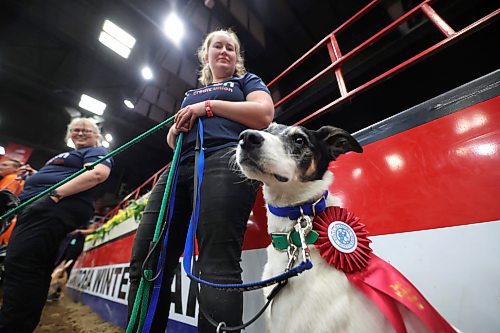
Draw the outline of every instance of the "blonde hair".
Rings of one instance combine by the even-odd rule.
[[[197,53],[201,66],[199,73],[199,81],[204,85],[208,85],[213,83],[213,77],[212,72],[209,66],[208,62],[205,61],[213,36],[218,33],[224,33],[234,40],[235,44],[236,62],[235,72],[232,74],[240,77],[247,73],[244,64],[244,59],[241,53],[240,41],[236,34],[233,30],[229,29],[217,29],[206,36],[202,44]]]
[[[90,118],[73,118],[67,127],[66,139],[67,141],[71,139],[71,131],[74,127],[76,123],[84,123],[90,127],[91,127],[97,137],[97,146],[101,146],[102,137],[101,133],[96,121],[94,119]]]
[[[22,163],[17,159],[9,157],[6,157],[5,161],[11,162],[11,166],[15,168],[15,169],[19,169],[22,165]]]

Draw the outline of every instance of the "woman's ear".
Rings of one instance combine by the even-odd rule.
[[[208,51],[203,57],[203,59],[204,63],[208,63]]]

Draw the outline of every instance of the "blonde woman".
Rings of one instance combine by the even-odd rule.
[[[3,303],[0,312],[0,333],[12,332],[19,333],[32,332],[37,325],[46,299],[59,245],[68,233],[87,223],[94,211],[94,198],[97,186],[109,177],[113,161],[105,160],[93,169],[78,176],[26,207],[17,217],[17,224],[10,239],[5,260],[5,279],[3,287]],[[51,159],[36,173],[28,178],[19,197],[21,201],[25,201],[107,154],[107,149],[99,147],[100,135],[98,126],[91,119],[76,118],[68,126],[67,138],[72,140],[76,148],[72,151],[61,153]]]
[[[194,160],[197,125],[197,119],[203,117],[205,150],[205,167],[201,192],[201,203],[197,237],[199,248],[198,268],[201,272],[201,278],[212,282],[223,283],[241,283],[241,249],[247,222],[255,199],[257,185],[246,180],[229,166],[231,157],[241,132],[247,128],[260,129],[267,127],[274,117],[274,107],[269,91],[260,78],[253,74],[246,72],[240,50],[240,42],[232,30],[217,30],[207,36],[197,54],[201,63],[200,80],[204,87],[187,91],[182,105],[175,118],[175,123],[170,129],[167,136],[168,145],[174,149],[178,133],[184,132],[174,211],[169,234],[162,285],[151,332],[165,332],[169,313],[172,280],[183,250],[192,209]],[[160,178],[149,199],[135,238],[130,267],[129,312],[133,306],[141,276],[142,265],[149,249],[149,244],[152,239],[168,173],[168,169]],[[216,322],[224,322],[229,326],[241,325],[242,317],[243,297],[240,293],[220,291],[201,285],[199,302]],[[200,312],[198,323],[198,332],[216,332],[214,328]]]

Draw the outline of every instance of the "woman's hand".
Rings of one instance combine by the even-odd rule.
[[[175,117],[175,126],[178,131],[187,132],[191,130],[193,126],[196,119],[205,115],[205,102],[200,102],[188,106],[178,111]]]
[[[177,137],[180,132],[181,131],[177,130],[175,124],[173,125],[175,126],[171,126],[168,132],[167,137],[167,144],[173,149],[175,149],[176,144],[177,140]]]

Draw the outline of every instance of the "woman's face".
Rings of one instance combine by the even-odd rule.
[[[92,126],[84,122],[76,122],[70,130],[70,136],[76,148],[77,149],[96,146],[97,144],[97,134]]]
[[[236,61],[237,57],[236,50],[236,42],[230,35],[222,32],[213,35],[208,49],[208,53],[206,57],[213,75],[215,83],[233,76],[236,68]]]
[[[3,177],[16,172],[18,169],[15,165],[13,161],[7,160],[3,160],[5,161],[0,162],[0,176],[2,176]]]

